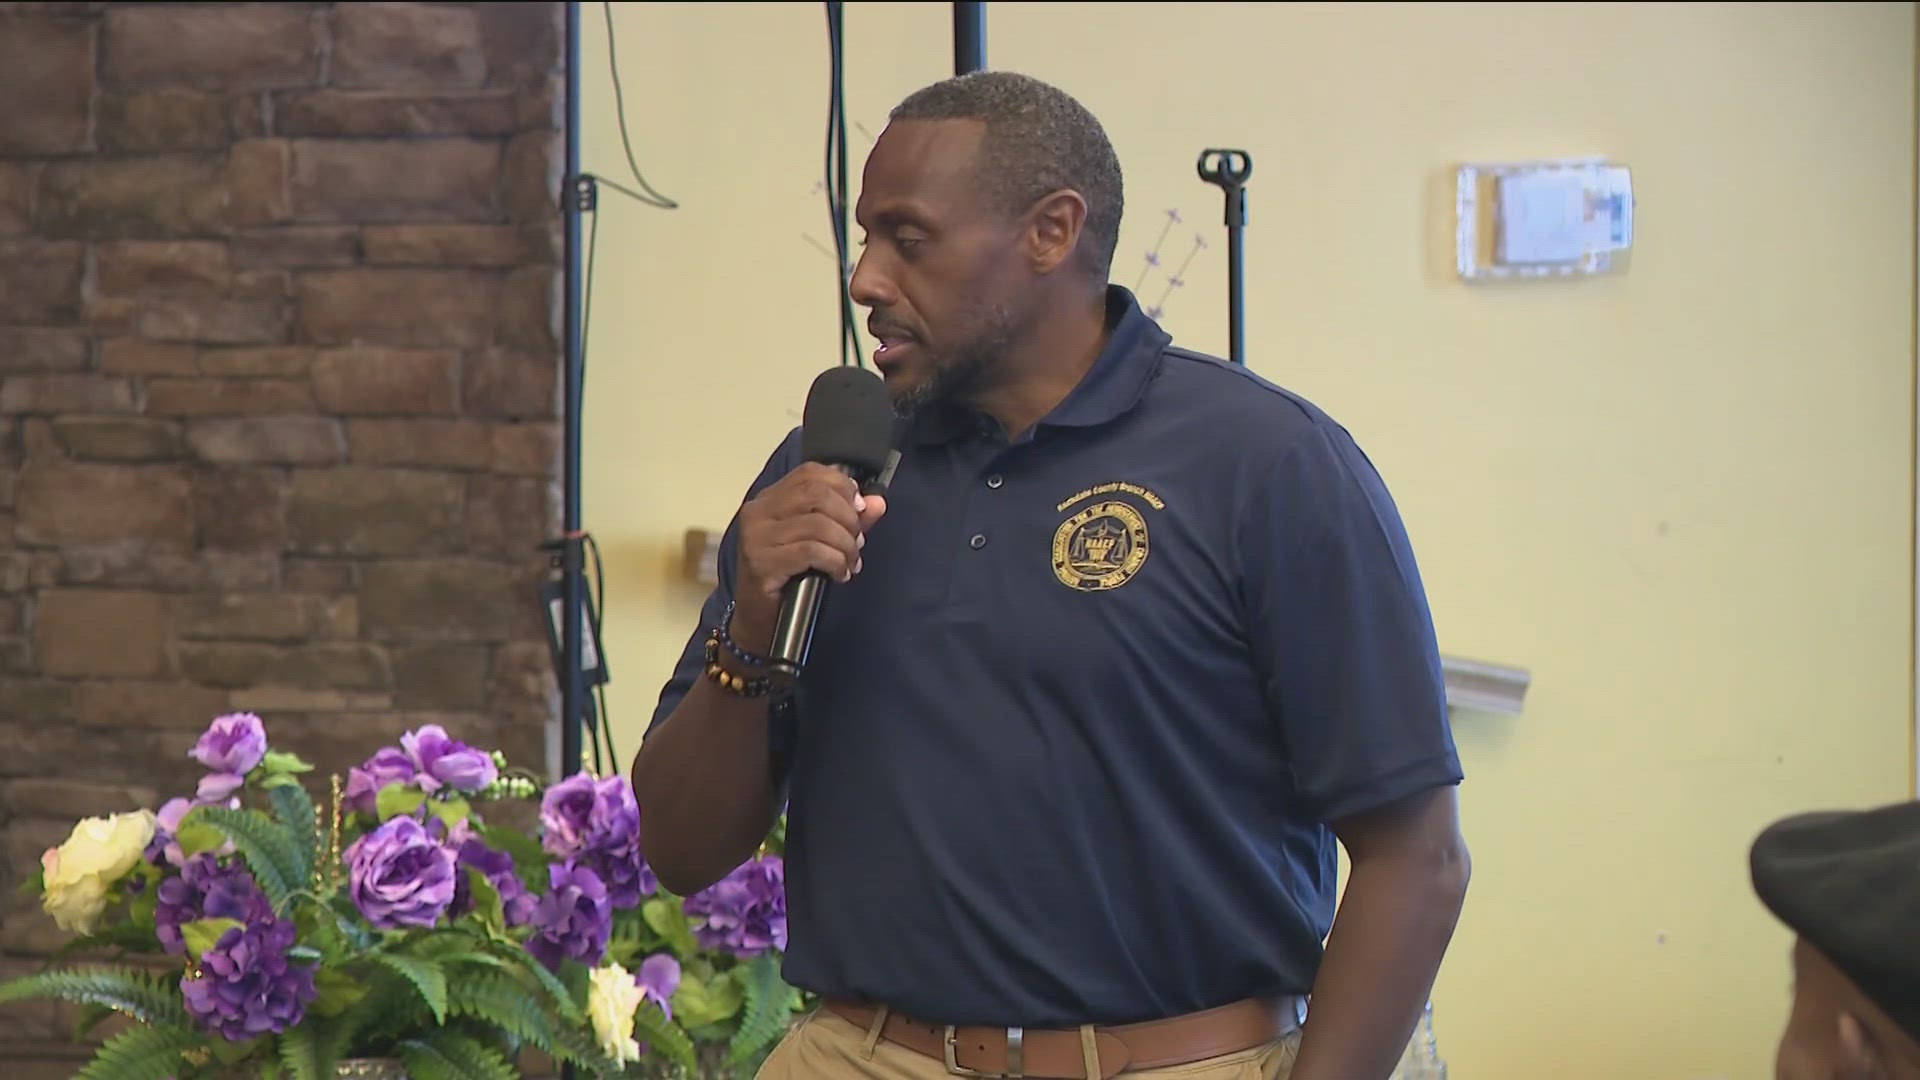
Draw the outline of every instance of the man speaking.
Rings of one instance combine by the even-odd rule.
[[[867,160],[856,216],[866,241],[849,288],[880,344],[874,359],[902,423],[897,467],[883,495],[806,449],[823,432],[793,432],[754,483],[720,546],[720,580],[665,690],[635,767],[645,856],[667,888],[689,895],[752,855],[783,805],[788,811],[789,980],[824,1001],[768,1058],[762,1077],[1151,1076],[1382,1080],[1392,1071],[1429,991],[1462,905],[1469,865],[1457,820],[1458,759],[1450,735],[1432,626],[1414,558],[1388,490],[1348,433],[1316,407],[1237,366],[1180,349],[1109,276],[1122,213],[1122,172],[1100,124],[1065,92],[1019,74],[976,73],[929,86],[901,102]],[[797,680],[778,679],[777,640],[790,639],[793,581],[826,581]],[[1352,860],[1336,919],[1336,841]]]

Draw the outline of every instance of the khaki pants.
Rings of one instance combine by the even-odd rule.
[[[757,1075],[757,1080],[940,1080],[949,1076],[944,1063],[885,1040],[871,1041],[867,1032],[834,1013],[819,1008],[798,1023],[769,1056]],[[1183,1065],[1122,1073],[1129,1080],[1285,1080],[1290,1075],[1301,1037],[1297,1032],[1278,1043]]]

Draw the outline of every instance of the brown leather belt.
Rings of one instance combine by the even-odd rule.
[[[1154,1021],[1093,1028],[1101,1080],[1106,1080],[1128,1070],[1169,1067],[1250,1049],[1285,1038],[1301,1028],[1306,1007],[1303,997],[1250,999],[1200,1012]],[[889,1012],[881,1032],[883,1038],[944,1063],[951,1074],[968,1077],[1032,1078],[1036,1080],[1068,1080],[1086,1077],[1082,1036],[1078,1030],[1031,1030],[975,1026],[951,1027],[920,1022]],[[878,1007],[829,998],[824,1007],[863,1030],[871,1031]]]

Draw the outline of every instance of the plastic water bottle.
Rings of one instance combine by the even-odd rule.
[[[1437,1046],[1432,1021],[1432,1007],[1429,1001],[1424,1008],[1415,1029],[1391,1080],[1447,1080],[1447,1067],[1437,1052]]]

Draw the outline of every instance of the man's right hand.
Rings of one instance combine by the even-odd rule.
[[[854,480],[835,468],[808,461],[745,503],[740,510],[734,616],[730,634],[743,649],[763,654],[770,646],[783,588],[790,579],[810,570],[819,570],[835,581],[845,582],[860,570],[865,534],[886,510],[883,496],[862,497]]]

